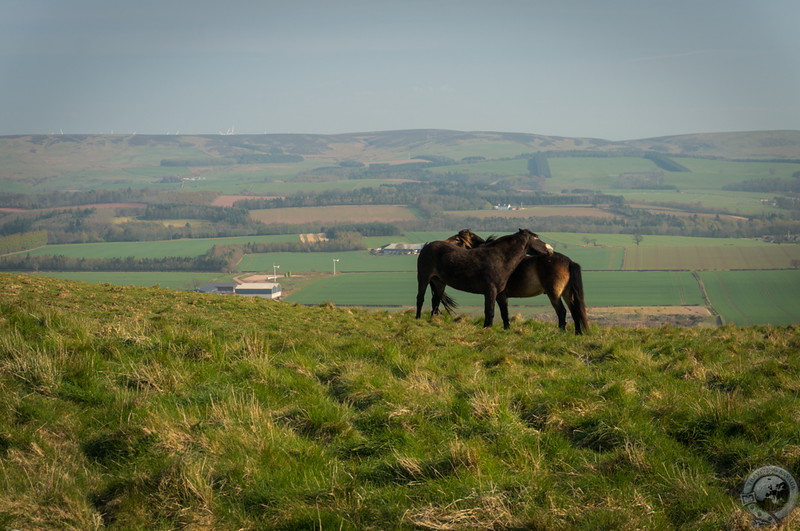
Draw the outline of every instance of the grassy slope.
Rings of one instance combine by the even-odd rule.
[[[511,528],[562,529],[746,529],[751,518],[739,506],[738,493],[747,474],[765,464],[781,465],[800,477],[800,335],[796,328],[640,329],[595,328],[588,337],[576,337],[533,322],[515,322],[511,331],[481,329],[477,320],[415,320],[411,315],[303,307],[269,301],[68,282],[40,277],[1,275],[0,306],[0,486],[0,527],[28,529],[159,528],[395,529]]]

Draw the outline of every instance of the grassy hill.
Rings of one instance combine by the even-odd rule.
[[[778,465],[800,478],[800,335],[796,327],[751,327],[626,329],[597,327],[581,338],[534,321],[516,321],[510,330],[480,328],[480,319],[415,319],[408,313],[367,312],[146,288],[94,285],[21,275],[0,275],[0,510],[0,527],[24,529],[655,529],[747,529],[752,517],[740,507],[739,494],[746,476],[763,465]],[[796,510],[786,523],[787,529],[800,523]]]

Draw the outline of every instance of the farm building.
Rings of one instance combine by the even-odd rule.
[[[425,244],[397,243],[391,243],[376,249],[370,249],[371,254],[384,255],[405,255],[418,254],[424,245]]]
[[[238,285],[234,282],[210,282],[200,287],[196,291],[203,293],[232,294],[234,294],[235,287]]]
[[[278,299],[281,295],[281,288],[280,284],[274,283],[244,283],[236,286],[234,290],[235,294],[245,296]]]

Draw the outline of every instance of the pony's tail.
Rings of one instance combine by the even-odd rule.
[[[447,312],[452,315],[456,309],[457,309],[458,305],[455,300],[445,293],[443,293],[442,296],[441,303],[444,307]]]
[[[572,304],[577,311],[579,322],[583,330],[588,331],[589,326],[588,317],[585,304],[584,291],[582,279],[582,273],[581,266],[574,261],[570,261],[569,268],[570,280],[573,298]]]

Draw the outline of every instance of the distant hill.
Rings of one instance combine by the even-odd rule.
[[[622,141],[611,141],[593,138],[572,138],[520,133],[484,132],[420,129],[323,135],[319,134],[213,135],[87,135],[81,134],[0,136],[0,179],[45,179],[54,173],[142,166],[158,166],[166,159],[190,159],[220,163],[247,160],[267,161],[269,157],[290,155],[335,162],[352,161],[367,163],[408,160],[418,156],[433,155],[460,160],[465,157],[506,158],[542,151],[570,151],[615,152],[630,150],[648,150],[677,155],[739,159],[800,159],[800,131],[777,131],[694,134]]]

